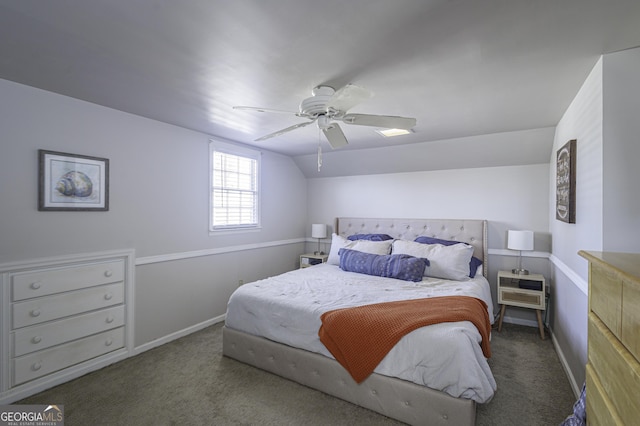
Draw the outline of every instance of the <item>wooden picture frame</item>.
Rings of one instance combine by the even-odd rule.
[[[38,150],[39,160],[39,170],[38,211],[109,211],[109,159],[44,150]]]
[[[576,148],[577,142],[575,139],[569,141],[557,151],[556,168],[556,219],[568,223],[576,223],[576,217]]]

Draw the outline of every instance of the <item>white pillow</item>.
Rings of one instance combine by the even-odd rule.
[[[429,260],[430,264],[425,270],[424,275],[439,278],[460,281],[469,280],[469,264],[474,250],[473,246],[463,243],[447,246],[440,244],[424,244],[411,241],[401,240],[395,240],[393,244],[392,254],[407,254],[416,257],[425,258]]]
[[[332,235],[332,241],[327,263],[336,265],[340,264],[339,250],[342,248],[346,248],[372,254],[381,254],[386,255],[390,253],[393,240],[381,241],[360,240],[352,241],[334,233]]]
[[[340,259],[338,253],[341,248],[350,248],[356,241],[350,241],[343,237],[334,233],[332,235],[332,241],[327,263],[335,265],[339,265]]]

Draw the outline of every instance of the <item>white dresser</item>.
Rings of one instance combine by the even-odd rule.
[[[64,257],[1,265],[2,281],[2,319],[0,403],[9,403],[125,358],[133,348],[133,276],[134,250],[124,250]]]

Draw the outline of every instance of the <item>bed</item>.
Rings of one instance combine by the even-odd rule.
[[[476,404],[489,402],[497,387],[480,344],[485,342],[477,328],[469,321],[448,322],[418,328],[401,338],[371,373],[359,384],[319,339],[318,330],[324,326],[323,313],[349,307],[381,302],[431,298],[452,295],[470,296],[485,301],[487,319],[493,323],[493,304],[487,278],[487,222],[482,220],[465,220],[336,218],[329,262],[243,285],[230,298],[223,333],[223,355],[260,368],[406,423],[436,425],[441,424],[474,425]],[[418,237],[430,237],[467,243],[480,265],[475,276],[461,281],[430,277],[417,281],[401,280],[345,271],[336,264],[335,253],[336,243],[352,235],[390,235],[392,248],[410,244]],[[329,282],[338,284],[329,288]]]

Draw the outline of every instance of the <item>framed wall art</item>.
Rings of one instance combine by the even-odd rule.
[[[109,211],[109,159],[43,150],[39,150],[39,195],[38,210],[43,211]]]
[[[556,219],[568,223],[575,223],[576,219],[576,210],[575,206],[576,202],[576,140],[570,140],[557,151],[556,172]]]

